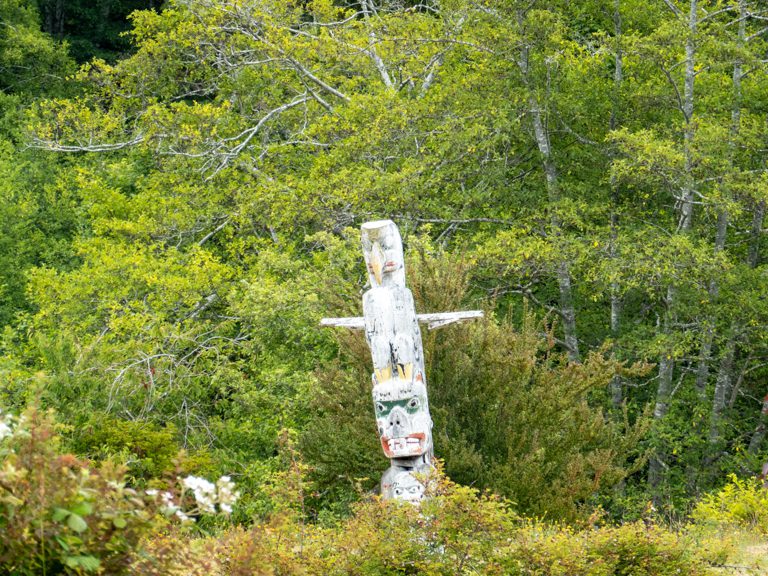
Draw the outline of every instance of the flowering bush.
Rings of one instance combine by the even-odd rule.
[[[453,483],[439,474],[429,489],[429,497],[419,508],[403,503],[369,498],[355,505],[352,516],[328,526],[302,523],[298,515],[281,513],[247,531],[235,528],[220,538],[219,559],[229,576],[247,576],[258,574],[356,575],[415,574],[444,575],[469,574],[527,576],[541,575],[580,576],[608,576],[616,574],[631,574],[635,576],[704,576],[712,573],[693,541],[660,526],[639,523],[577,531],[562,527],[526,522],[514,514],[504,500]]]
[[[4,414],[0,413],[0,441],[11,435],[13,430],[13,419],[12,415],[8,414]]]
[[[451,483],[438,468],[428,486],[428,499],[418,507],[371,496],[356,504],[350,517],[309,524],[304,507],[304,470],[299,461],[280,477],[283,496],[270,517],[248,529],[238,526],[225,528],[209,537],[188,528],[200,515],[230,513],[239,495],[230,477],[222,476],[215,483],[193,475],[173,480],[166,490],[136,491],[125,484],[125,469],[106,463],[97,469],[71,455],[61,453],[50,415],[33,410],[17,420],[5,415],[0,420],[0,573],[18,576],[66,574],[95,574],[149,576],[247,576],[274,574],[338,575],[429,574],[434,575],[473,574],[603,576],[628,573],[637,576],[689,575],[704,576],[709,570],[695,542],[656,525],[639,523],[581,531],[526,522],[517,516],[503,499]]]
[[[138,492],[124,485],[124,469],[107,463],[98,470],[89,468],[86,463],[73,456],[59,452],[59,439],[54,432],[52,418],[48,415],[32,409],[15,422],[7,415],[2,419],[0,449],[0,572],[22,575],[91,572],[126,573],[130,555],[142,538],[152,527],[156,516],[153,506]]]
[[[170,491],[161,492],[155,489],[146,490],[145,494],[159,502],[159,510],[167,516],[174,516],[183,522],[194,522],[196,516],[203,514],[211,514],[222,513],[228,515],[232,513],[232,507],[239,497],[239,492],[235,490],[235,485],[228,476],[223,476],[214,484],[204,478],[193,476],[188,476],[180,481],[181,486],[178,498]],[[183,497],[187,491],[192,491],[194,498],[193,504]]]
[[[136,490],[126,485],[125,468],[107,462],[96,468],[70,454],[62,454],[51,415],[32,409],[18,419],[5,415],[0,416],[0,573],[20,576],[69,573],[140,574],[136,566],[157,566],[155,560],[149,560],[147,544],[161,533],[172,534],[180,531],[173,521],[187,522],[198,514],[229,513],[239,494],[229,477],[223,476],[215,485],[201,478],[188,477],[180,481],[176,491]],[[188,489],[193,493],[194,499],[184,497]]]

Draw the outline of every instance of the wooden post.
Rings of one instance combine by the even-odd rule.
[[[405,284],[405,268],[402,242],[397,226],[389,219],[362,224],[362,247],[371,287],[363,296],[363,318],[323,318],[320,326],[333,326],[354,329],[364,329],[373,360],[372,389],[374,409],[381,445],[392,466],[382,476],[381,491],[384,499],[396,499],[417,503],[421,500],[425,491],[425,479],[432,469],[433,448],[432,437],[432,422],[429,410],[423,350],[419,323],[426,323],[430,329],[438,328],[461,320],[482,317],[482,311],[449,312],[416,315],[412,294]]]

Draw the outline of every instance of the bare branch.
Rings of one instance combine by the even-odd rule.
[[[370,13],[368,0],[362,0],[361,4],[363,11],[366,24],[369,29],[369,53],[386,87],[390,89],[394,89],[394,86],[383,61],[377,52],[375,46],[378,41],[374,32],[370,24]],[[372,4],[370,8],[374,8]]]
[[[677,85],[670,72],[661,64],[659,64],[659,68],[663,71],[669,82],[673,88],[678,102],[678,107],[687,122],[690,121],[686,112],[682,96]]]
[[[325,90],[337,97],[347,102],[351,101],[349,97],[326,83],[316,76],[300,63],[292,57],[288,57],[287,60],[290,63],[310,80]]]
[[[210,179],[217,174],[235,157],[249,144],[252,139],[271,118],[289,109],[305,103],[312,97],[306,94],[296,99],[272,110],[262,117],[256,125],[242,132],[234,137],[223,140],[222,142],[233,141],[244,138],[240,143],[231,150],[223,155],[224,157],[212,174],[207,178]]]
[[[145,140],[144,135],[139,135],[130,140],[114,143],[106,143],[96,144],[94,143],[71,145],[62,144],[53,140],[46,140],[37,138],[33,138],[30,147],[43,149],[56,152],[106,152],[119,150],[139,144]]]
[[[199,246],[203,246],[208,240],[225,227],[230,222],[230,218],[228,216],[225,220],[200,240],[198,243]]]
[[[681,17],[682,17],[682,13],[674,4],[671,0],[663,0],[663,1],[666,5],[676,16]]]
[[[757,32],[751,35],[746,37],[746,42],[749,42],[756,38],[757,38],[763,35],[767,32],[768,32],[768,27],[764,27],[766,28],[763,28]]]

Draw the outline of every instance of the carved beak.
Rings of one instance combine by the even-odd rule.
[[[379,286],[382,282],[382,276],[385,259],[383,251],[379,243],[375,242],[372,247],[371,262],[371,270]]]

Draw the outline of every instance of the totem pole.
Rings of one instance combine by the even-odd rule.
[[[384,499],[397,499],[417,503],[422,499],[425,487],[419,479],[427,476],[432,467],[433,448],[431,431],[432,425],[428,402],[423,351],[419,322],[427,323],[431,330],[458,321],[483,316],[481,311],[423,314],[416,315],[412,294],[405,284],[405,271],[402,241],[396,225],[390,220],[367,222],[362,225],[362,247],[371,287],[363,296],[363,318],[323,318],[320,325],[364,329],[371,352],[374,370],[372,376],[374,410],[382,448],[392,464],[382,477],[381,490]]]

